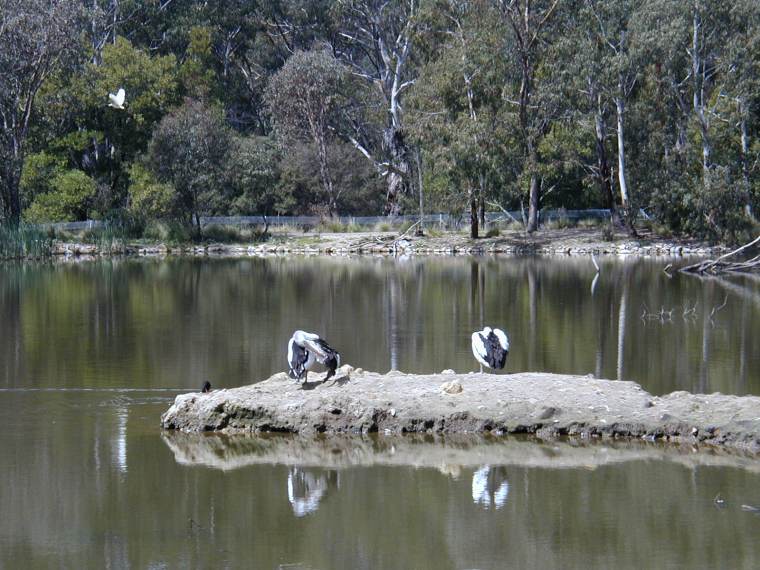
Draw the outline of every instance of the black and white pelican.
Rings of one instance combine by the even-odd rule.
[[[474,332],[472,335],[472,351],[475,357],[481,365],[481,373],[483,366],[493,369],[501,369],[504,367],[509,350],[509,342],[507,336],[503,330],[496,328],[493,329],[487,326],[481,331]]]
[[[288,498],[295,516],[302,517],[317,511],[320,503],[324,497],[331,489],[339,486],[338,472],[334,471],[325,471],[318,469],[306,469],[298,467],[291,467],[287,479],[287,486]]]
[[[290,378],[301,379],[306,383],[308,372],[317,362],[324,365],[328,370],[325,381],[332,377],[340,364],[340,356],[338,352],[327,344],[319,335],[296,330],[288,343],[288,361]]]
[[[475,504],[487,509],[493,508],[500,509],[505,506],[509,493],[509,484],[505,467],[494,467],[487,465],[477,470],[473,475],[472,480],[472,497]]]

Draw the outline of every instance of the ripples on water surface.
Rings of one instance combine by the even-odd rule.
[[[760,395],[760,283],[750,277],[706,281],[662,272],[664,262],[604,260],[592,295],[595,271],[589,259],[444,258],[419,260],[278,258],[199,260],[111,260],[73,265],[0,265],[0,414],[5,421],[0,460],[0,567],[186,567],[339,568],[758,567],[760,518],[740,506],[760,503],[760,471],[757,460],[700,461],[666,458],[651,453],[598,447],[586,457],[560,446],[523,443],[516,456],[494,447],[459,456],[469,444],[456,442],[411,449],[372,438],[319,456],[319,445],[276,453],[257,440],[175,439],[159,434],[158,417],[180,390],[198,389],[205,379],[222,388],[258,381],[284,368],[284,345],[294,328],[318,331],[342,351],[343,361],[368,369],[418,372],[475,370],[468,335],[483,324],[499,324],[509,332],[512,347],[506,371],[541,370],[634,380],[656,394],[679,390]],[[347,448],[375,460],[339,462],[325,457],[352,457]],[[728,501],[723,509],[712,502],[718,492]]]

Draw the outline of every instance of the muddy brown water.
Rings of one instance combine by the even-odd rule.
[[[661,568],[756,568],[760,563],[760,515],[741,506],[760,506],[760,460],[730,455],[711,461],[710,451],[680,450],[678,461],[638,448],[632,453],[597,445],[587,457],[558,446],[530,443],[517,461],[490,450],[462,459],[462,442],[410,450],[374,439],[348,446],[363,459],[349,462],[248,458],[270,452],[268,446],[226,438],[207,446],[174,444],[160,433],[158,418],[179,392],[199,389],[205,379],[222,388],[250,383],[283,369],[284,346],[294,327],[320,332],[341,351],[345,362],[380,372],[393,368],[414,372],[475,370],[468,333],[484,324],[500,324],[511,338],[507,371],[538,370],[634,380],[656,395],[678,390],[760,395],[760,283],[750,278],[704,280],[662,272],[667,261],[602,259],[599,279],[589,258],[526,258],[336,259],[294,257],[261,259],[110,260],[75,264],[5,264],[0,267],[0,417],[6,420],[0,445],[0,568],[99,567],[124,568]],[[338,444],[329,454],[346,453]]]

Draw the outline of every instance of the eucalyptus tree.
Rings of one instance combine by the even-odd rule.
[[[629,22],[636,6],[631,0],[582,0],[577,5],[575,26],[555,43],[559,53],[558,72],[566,77],[566,85],[583,97],[572,99],[572,93],[568,102],[576,116],[591,116],[590,124],[594,134],[596,163],[592,170],[598,185],[602,201],[611,210],[613,221],[619,220],[613,189],[613,166],[608,158],[607,142],[611,109],[615,116],[613,131],[616,135],[617,149],[617,180],[622,209],[630,215],[626,216],[628,231],[635,233],[630,207],[630,193],[626,157],[625,110],[637,82],[640,71],[640,59],[636,44],[637,37]]]
[[[124,205],[127,189],[127,172],[137,156],[145,152],[154,129],[166,113],[180,102],[176,58],[172,55],[152,55],[119,35],[114,43],[107,43],[103,48],[97,63],[87,62],[83,65],[57,73],[48,78],[39,95],[40,109],[38,115],[45,128],[44,132],[35,132],[34,141],[38,147],[44,142],[73,168],[80,169],[98,181],[98,193],[96,211],[101,214]],[[106,106],[107,94],[115,91],[119,86],[126,90],[126,101],[123,111]]]
[[[552,72],[561,76],[571,121],[593,133],[595,159],[593,164],[588,161],[583,165],[592,175],[598,188],[601,200],[611,210],[613,222],[618,222],[617,210],[612,188],[612,171],[607,148],[611,102],[609,86],[610,82],[609,63],[603,39],[597,31],[597,24],[591,0],[579,3],[577,12],[575,26],[555,42],[554,49],[557,56]]]
[[[500,124],[502,60],[499,55],[503,33],[500,21],[494,7],[486,0],[465,1],[461,0],[442,0],[428,5],[422,15],[429,26],[426,52],[431,53],[430,60],[423,65],[416,83],[410,94],[410,131],[430,154],[433,162],[444,169],[452,182],[463,187],[470,216],[471,237],[477,238],[483,220],[488,181],[496,167],[498,151],[504,132]]]
[[[597,49],[600,50],[601,82],[605,97],[611,97],[614,102],[616,117],[618,179],[621,202],[624,209],[630,209],[630,191],[628,183],[625,142],[625,113],[626,105],[631,96],[638,79],[641,65],[641,50],[637,44],[638,38],[635,27],[630,24],[638,3],[629,0],[585,0],[585,8],[593,19],[589,24],[597,38]],[[627,212],[630,223],[632,217],[631,212]],[[629,228],[634,227],[629,223]]]
[[[18,224],[21,214],[19,191],[19,183],[37,95],[46,79],[61,65],[75,55],[80,44],[82,25],[80,2],[73,0],[0,0],[0,107],[0,195],[2,202],[4,218],[11,224]]]
[[[560,29],[558,10],[560,0],[496,0],[502,17],[512,31],[507,40],[506,56],[513,65],[505,81],[505,100],[517,110],[519,134],[523,149],[524,171],[529,181],[529,207],[527,232],[535,232],[538,228],[538,216],[541,190],[538,169],[539,158],[538,147],[560,109],[556,86],[551,84],[554,79],[551,74],[539,73],[547,57],[547,48]]]
[[[164,117],[154,131],[147,151],[147,161],[158,183],[153,186],[155,190],[165,193],[169,184],[172,191],[170,211],[190,226],[195,224],[197,236],[201,234],[200,216],[213,213],[221,206],[223,181],[227,165],[227,150],[232,144],[231,134],[224,122],[221,112],[198,101],[186,100],[182,106]]]
[[[333,49],[338,58],[346,64],[354,75],[364,81],[380,100],[380,133],[375,133],[373,121],[353,120],[354,132],[347,137],[360,153],[373,163],[378,171],[386,180],[386,214],[397,215],[400,210],[400,197],[411,183],[411,153],[406,139],[403,98],[416,79],[414,44],[419,12],[419,0],[340,0],[335,4],[336,32],[333,38]]]
[[[714,117],[721,84],[721,52],[727,43],[729,30],[726,24],[730,6],[718,0],[692,0],[688,3],[677,0],[649,0],[636,11],[636,25],[641,32],[643,42],[648,48],[648,58],[657,62],[661,75],[677,105],[678,114],[672,119],[676,127],[674,150],[678,152],[688,151],[690,122],[696,126],[696,137],[699,141],[701,149],[700,162],[705,179],[712,165],[711,123]]]
[[[752,217],[753,180],[757,180],[760,167],[760,148],[757,144],[757,131],[760,126],[760,56],[760,4],[752,0],[736,0],[729,13],[728,25],[732,32],[722,52],[722,66],[724,70],[723,93],[725,99],[729,102],[728,123],[737,133],[739,140],[741,177],[744,188],[746,211]],[[753,129],[755,133],[755,150],[753,150],[752,135]]]
[[[315,145],[319,160],[320,180],[327,198],[330,214],[336,214],[341,189],[335,186],[328,158],[328,147],[335,133],[340,130],[341,112],[345,107],[349,82],[348,70],[328,52],[315,50],[308,52],[296,52],[270,80],[266,90],[265,96],[276,130],[287,138],[295,140],[307,140]]]

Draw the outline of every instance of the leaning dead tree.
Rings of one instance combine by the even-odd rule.
[[[732,251],[721,256],[714,260],[707,260],[680,268],[682,272],[702,274],[710,274],[714,275],[722,273],[760,271],[760,254],[745,260],[739,261],[734,261],[730,259],[737,254],[760,244],[760,235],[752,241]]]

